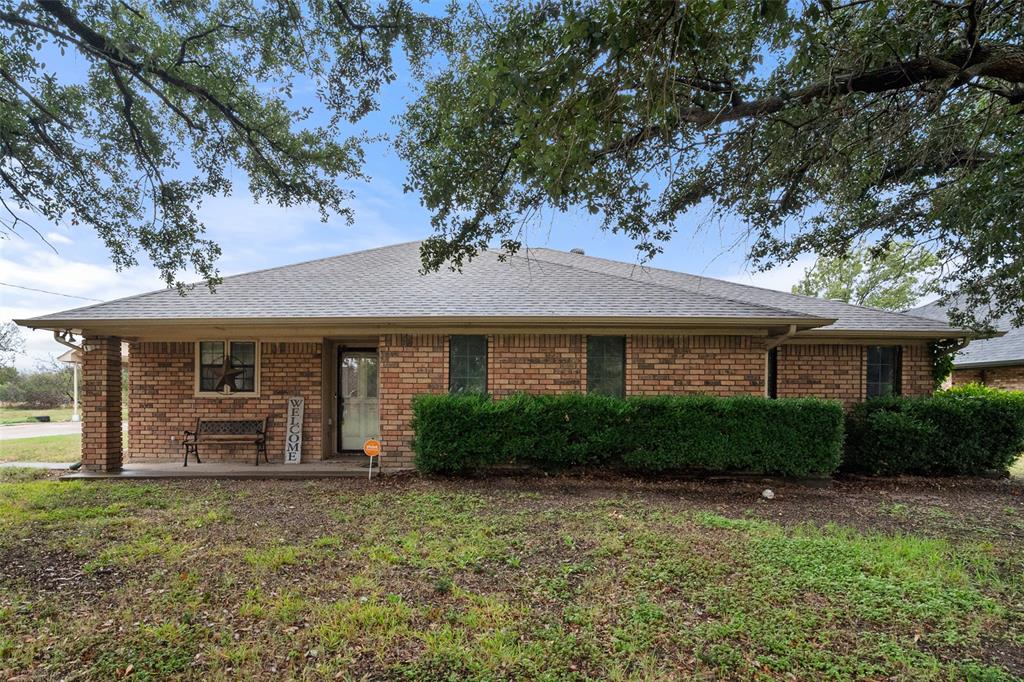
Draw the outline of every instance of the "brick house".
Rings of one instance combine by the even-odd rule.
[[[269,452],[280,460],[283,451],[286,399],[304,397],[302,459],[314,461],[352,456],[368,436],[381,438],[384,470],[411,467],[410,399],[427,392],[485,391],[499,398],[517,392],[549,393],[595,391],[625,396],[694,393],[779,397],[818,396],[851,404],[880,393],[926,394],[933,390],[927,342],[965,335],[943,322],[754,287],[545,248],[505,259],[486,251],[459,272],[419,273],[419,243],[408,243],[229,277],[212,293],[200,286],[184,296],[164,290],[20,321],[24,326],[83,336],[83,467],[116,471],[125,455],[130,462],[180,458],[182,433],[199,417],[270,418]],[[128,447],[121,452],[121,340],[129,342]],[[232,447],[203,455],[212,459],[251,458],[251,448]]]
[[[964,349],[953,356],[954,366],[951,378],[952,385],[976,383],[1007,390],[1024,390],[1024,328],[1012,327],[1009,315],[995,321],[993,325],[1000,334],[991,338],[974,340]],[[947,323],[947,307],[935,302],[907,311],[912,314]]]

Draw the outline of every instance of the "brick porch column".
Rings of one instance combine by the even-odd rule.
[[[83,341],[82,384],[82,469],[97,471],[116,471],[121,469],[122,459],[121,340],[117,337],[88,337]]]

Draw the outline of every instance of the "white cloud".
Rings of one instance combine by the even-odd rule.
[[[793,286],[803,278],[806,270],[814,264],[816,257],[812,255],[805,255],[798,258],[794,263],[784,266],[780,266],[767,271],[761,272],[752,271],[748,268],[720,277],[728,281],[782,291],[790,292]]]
[[[68,255],[57,254],[40,242],[18,241],[4,242],[0,258],[0,270],[6,283],[69,296],[4,286],[0,288],[0,320],[23,319],[88,305],[96,301],[84,299],[109,300],[161,288],[162,284],[153,268],[137,268],[127,272],[117,272],[111,265],[88,263]],[[67,349],[53,340],[52,332],[22,328],[26,344],[25,352],[17,357],[15,363],[19,369],[30,369],[63,353]]]
[[[45,235],[46,240],[52,244],[57,244],[70,245],[74,243],[69,237],[59,232],[51,231]]]

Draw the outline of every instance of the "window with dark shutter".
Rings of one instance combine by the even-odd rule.
[[[619,397],[625,397],[625,337],[617,336],[587,336],[587,392]]]
[[[452,335],[449,341],[449,387],[451,393],[487,393],[487,337],[480,335]]]

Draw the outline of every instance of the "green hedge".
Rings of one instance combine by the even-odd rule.
[[[1001,391],[980,386],[967,386],[938,392],[932,397],[909,398],[895,397],[872,399],[855,407],[847,417],[847,439],[842,469],[876,475],[915,474],[943,475],[976,474],[991,471],[1005,472],[1024,450],[1024,393]]]
[[[577,466],[622,467],[651,472],[697,469],[803,476],[832,474],[839,465],[843,439],[843,413],[839,403],[810,398],[773,400],[755,397],[718,398],[705,396],[680,396],[619,399],[595,395],[568,394],[556,396],[517,395],[498,401],[482,396],[426,395],[414,399],[415,465],[421,471],[435,473],[462,473],[505,464],[519,464],[554,470]]]

